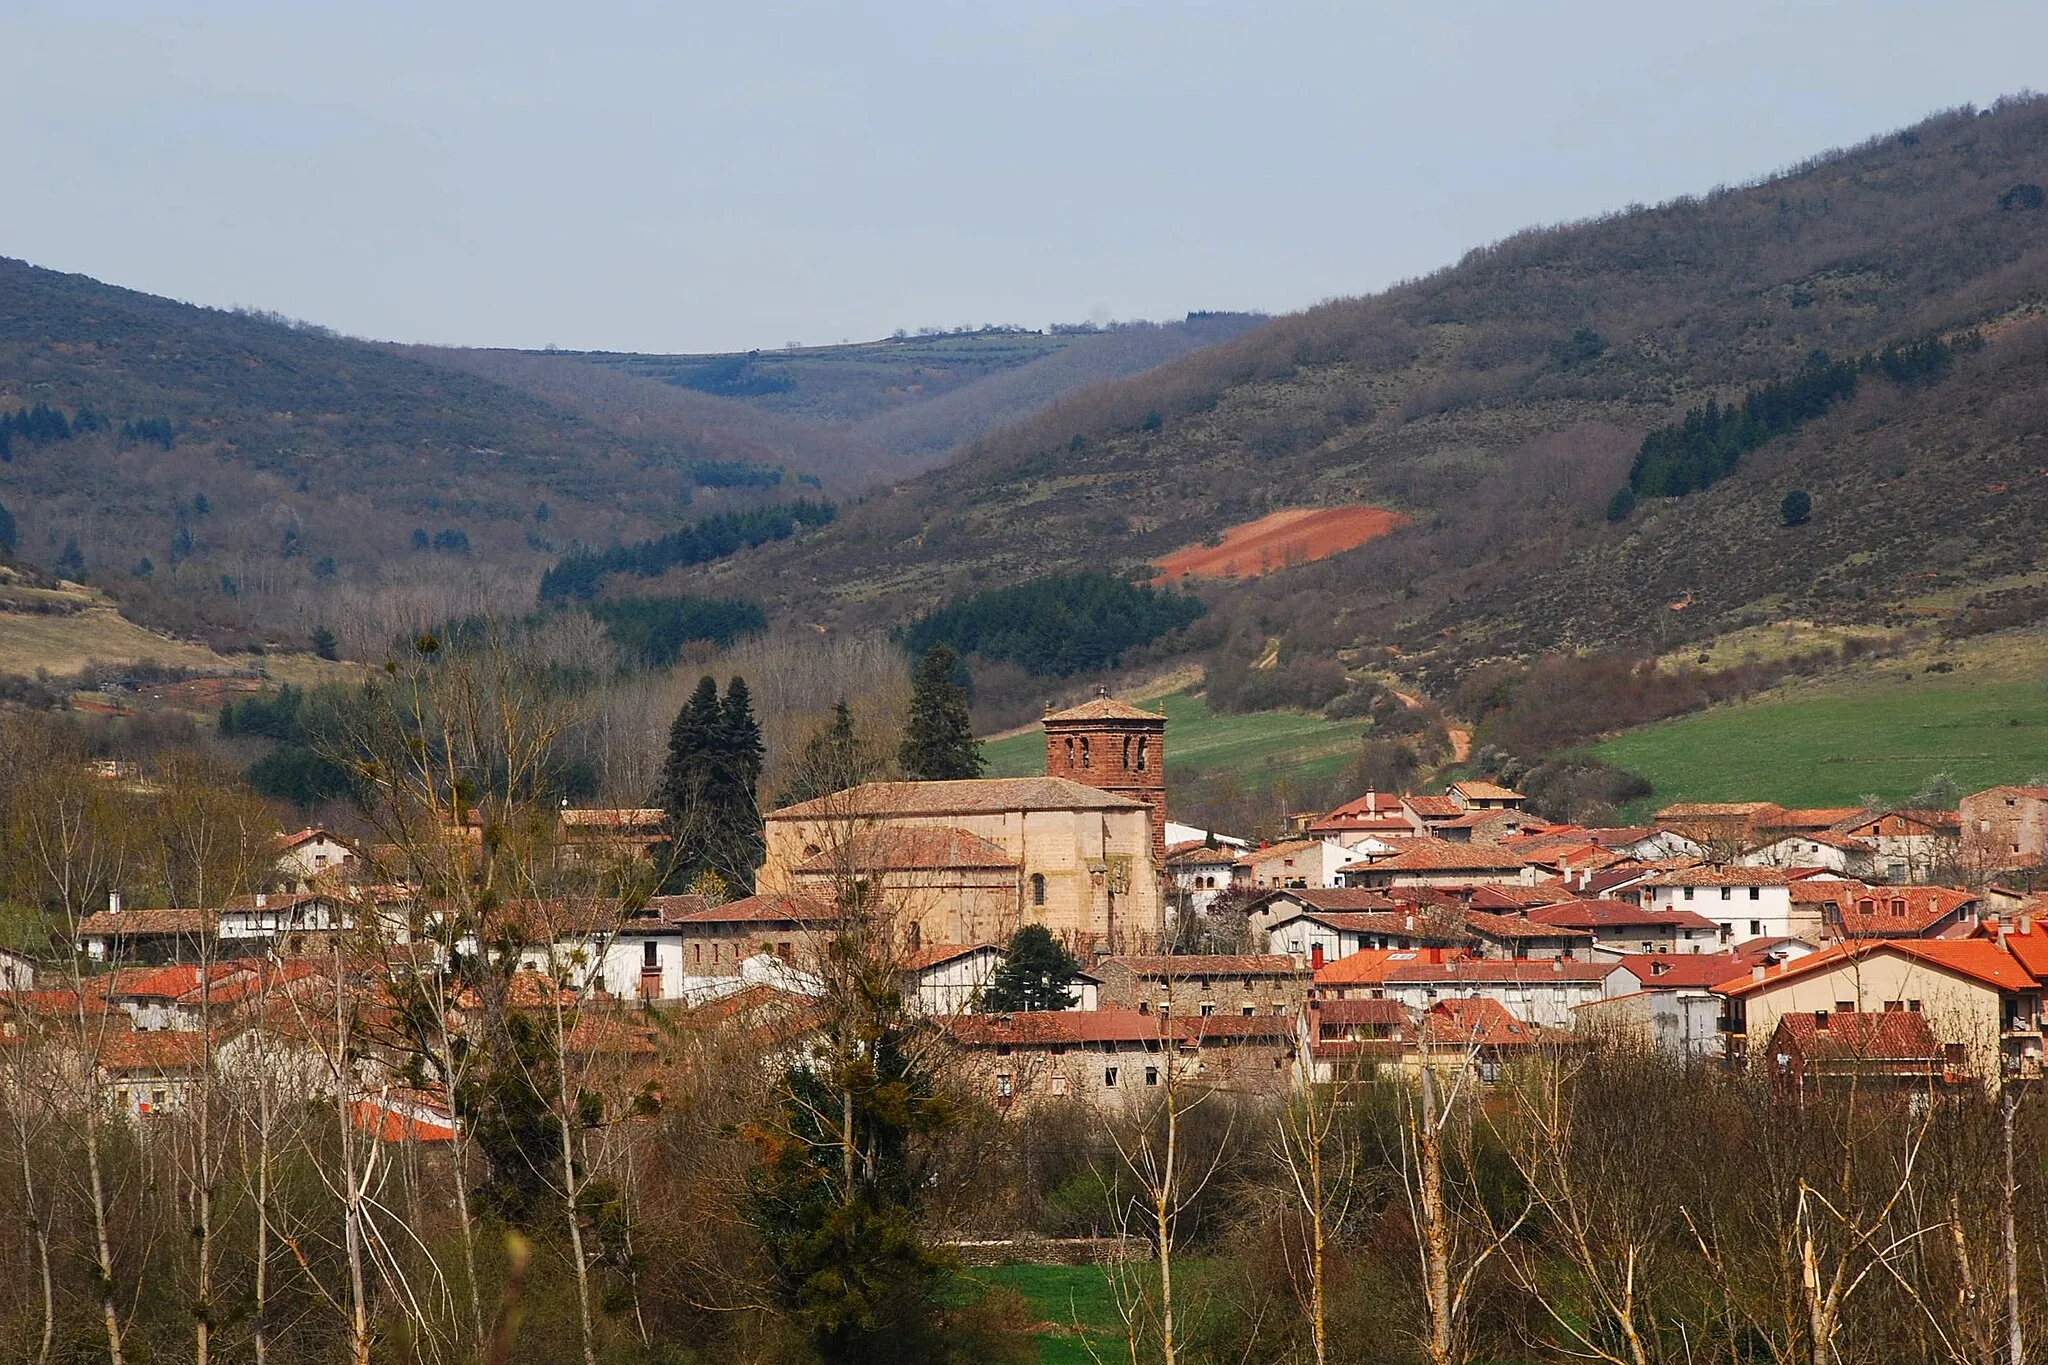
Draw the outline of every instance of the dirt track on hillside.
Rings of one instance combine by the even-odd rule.
[[[1309,562],[1350,549],[1407,524],[1408,519],[1397,512],[1367,505],[1283,509],[1226,531],[1220,545],[1194,545],[1168,555],[1157,564],[1161,574],[1154,582],[1166,584],[1186,576],[1213,578],[1250,578],[1294,564]]]

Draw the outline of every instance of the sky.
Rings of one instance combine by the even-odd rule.
[[[1174,318],[1194,308],[1288,311],[1425,273],[1510,232],[1740,182],[1949,108],[2048,83],[2048,5],[2035,0],[1797,2],[1261,0],[1248,3],[697,3],[223,0],[9,0],[0,10],[0,254],[196,303],[269,309],[366,337],[447,344],[711,352],[868,339],[906,328]]]

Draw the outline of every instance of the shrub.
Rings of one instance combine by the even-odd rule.
[[[1788,527],[1795,527],[1805,524],[1809,519],[1811,511],[1811,497],[1804,489],[1795,489],[1788,492],[1782,501],[1780,510],[1783,524]]]
[[[1054,575],[1011,587],[978,593],[924,615],[905,631],[905,644],[918,655],[943,642],[960,654],[1016,663],[1035,675],[1057,677],[1116,667],[1126,651],[1147,644],[1202,617],[1207,607],[1193,595],[1138,586],[1106,574]]]

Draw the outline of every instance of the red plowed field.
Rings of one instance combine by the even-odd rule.
[[[1250,578],[1290,565],[1313,561],[1355,547],[1409,523],[1401,514],[1370,505],[1284,509],[1226,531],[1220,546],[1198,545],[1179,550],[1159,561],[1160,576],[1154,582],[1167,583],[1189,575],[1212,578]]]

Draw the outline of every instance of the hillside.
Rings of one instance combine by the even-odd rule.
[[[890,622],[972,586],[1078,567],[1140,567],[1283,506],[1367,502],[1404,514],[1413,524],[1345,554],[1206,593],[1217,605],[1204,642],[1283,671],[1329,658],[1387,662],[1436,684],[1477,658],[1560,646],[1653,649],[1795,610],[1823,619],[1879,620],[1905,595],[2023,572],[2048,501],[2044,452],[2048,277],[2048,100],[1949,113],[1748,186],[1514,237],[1381,295],[1326,304],[1129,380],[1071,396],[1031,420],[979,441],[954,463],[848,509],[831,532],[695,576],[770,587],[784,612],[824,623]],[[1869,378],[1848,403],[1747,455],[1738,473],[1684,499],[1651,499],[1617,525],[1603,515],[1644,435],[1699,405],[1797,374],[1817,349],[1844,358],[1976,328],[1988,344],[1924,384]],[[1792,486],[1809,490],[1815,510],[1806,526],[1783,528],[1777,505]]]
[[[188,305],[0,259],[0,412],[45,409],[64,418],[61,437],[49,422],[15,434],[0,462],[0,500],[15,517],[21,557],[118,587],[123,603],[165,624],[232,637],[303,632],[352,592],[359,597],[394,583],[462,586],[473,603],[524,606],[539,575],[568,545],[647,536],[724,505],[746,505],[781,492],[703,487],[690,472],[703,463],[759,464],[764,448],[715,431],[676,426],[624,434],[504,384],[303,326]]]
[[[1266,319],[1251,314],[1210,314],[1166,324],[1132,323],[1102,329],[1037,332],[1003,328],[895,337],[870,342],[746,353],[691,355],[432,348],[402,348],[433,363],[469,371],[522,389],[625,435],[711,431],[761,450],[763,458],[821,478],[828,489],[840,490],[924,470],[961,443],[1028,418],[1074,390],[1127,377],[1248,331]]]

